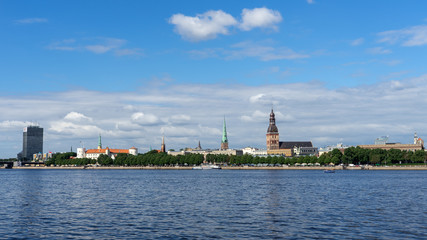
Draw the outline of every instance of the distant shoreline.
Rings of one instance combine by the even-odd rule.
[[[61,169],[66,170],[70,169],[75,170],[135,170],[192,170],[192,167],[163,167],[159,166],[155,167],[129,167],[119,166],[109,167],[103,166],[95,167],[91,167],[75,166],[77,167],[61,166],[52,167],[44,166],[24,166],[20,167],[13,167],[13,169],[36,169],[40,170]],[[225,167],[222,167],[222,170],[321,170],[328,169],[339,170],[343,170],[342,166],[330,167],[312,167],[314,166],[306,167],[259,167],[237,166],[229,166]],[[412,165],[410,166],[368,166],[363,169],[360,167],[347,167],[346,170],[427,170],[427,165]]]

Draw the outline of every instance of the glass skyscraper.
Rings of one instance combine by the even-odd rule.
[[[29,126],[24,128],[23,135],[23,148],[21,158],[27,160],[33,160],[33,154],[42,153],[43,153],[43,128],[42,128],[38,126]]]

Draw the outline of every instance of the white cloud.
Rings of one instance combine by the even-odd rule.
[[[260,122],[265,121],[266,116],[270,115],[269,114],[269,112],[264,112],[257,110],[250,115],[245,115],[241,116],[241,120],[245,122]]]
[[[143,56],[144,54],[142,49],[138,48],[133,48],[135,49],[118,49],[115,51],[115,55],[120,56],[126,56],[130,55]]]
[[[364,43],[364,38],[357,38],[359,39],[352,40],[350,44],[353,46],[358,46]]]
[[[262,61],[287,60],[291,60],[308,58],[311,56],[303,53],[298,53],[293,50],[283,46],[276,47],[271,43],[257,43],[249,41],[241,42],[233,45],[228,49],[223,50],[217,53],[223,58],[227,60],[233,60],[251,57],[260,59]]]
[[[279,11],[261,7],[263,8],[243,9],[241,15],[241,22],[237,21],[233,16],[221,10],[211,10],[202,14],[198,14],[194,17],[181,14],[181,13],[172,15],[169,19],[169,23],[175,25],[174,31],[184,39],[189,41],[196,42],[212,39],[214,39],[219,35],[226,35],[230,34],[230,28],[237,27],[243,31],[249,31],[255,28],[268,28],[277,31],[278,29],[277,24],[282,21],[282,17]]]
[[[289,60],[294,59],[308,58],[310,55],[297,53],[290,49],[286,47],[275,47],[267,45],[263,45],[251,42],[242,42],[231,46],[233,47],[229,54],[228,59],[237,59],[245,57],[254,57],[258,58],[263,61],[280,60],[285,59]]]
[[[266,95],[264,94],[260,93],[262,94],[258,94],[254,96],[251,96],[249,99],[250,102],[253,103],[260,101],[260,99],[264,96]]]
[[[367,53],[375,55],[384,54],[388,54],[392,53],[392,51],[388,49],[386,49],[382,47],[373,47],[375,48],[371,48],[367,49]]]
[[[314,4],[316,2],[313,0],[307,0],[307,3],[310,4]]]
[[[0,112],[8,112],[0,117],[0,139],[6,144],[0,144],[0,158],[16,156],[22,147],[22,128],[36,115],[40,126],[44,128],[44,149],[51,151],[68,151],[71,146],[79,146],[82,140],[87,148],[96,148],[98,133],[102,134],[103,144],[111,147],[124,148],[135,146],[143,152],[148,150],[150,146],[158,148],[161,142],[161,133],[164,132],[168,148],[178,149],[197,146],[198,139],[205,148],[219,148],[223,117],[226,117],[230,148],[237,148],[249,146],[265,148],[265,135],[268,124],[270,111],[273,104],[281,140],[313,140],[315,147],[342,142],[349,145],[372,143],[375,138],[382,135],[390,135],[396,141],[404,143],[411,141],[412,135],[415,129],[421,138],[427,137],[426,114],[418,108],[427,104],[427,74],[414,78],[400,79],[393,78],[378,84],[338,89],[329,89],[319,82],[248,86],[244,85],[198,84],[178,85],[174,84],[125,92],[72,91],[26,96],[0,96]]]
[[[86,51],[91,52],[97,54],[104,54],[110,52],[117,56],[127,56],[132,55],[143,56],[143,50],[139,48],[123,48],[127,43],[127,41],[123,39],[113,38],[98,37],[96,38],[88,38],[76,40],[77,39],[67,39],[59,41],[53,42],[46,48],[50,50],[67,51]]]
[[[39,23],[43,23],[48,22],[48,19],[44,18],[27,18],[25,19],[20,19],[15,21],[15,23],[20,24],[28,24]]]
[[[176,123],[180,123],[187,122],[191,120],[191,117],[188,115],[182,114],[178,114],[180,115],[175,115],[171,116],[170,120],[172,121],[170,122]]]
[[[427,25],[420,25],[397,30],[386,31],[378,33],[379,38],[378,42],[383,42],[393,44],[399,43],[403,46],[421,46],[427,44]]]
[[[195,42],[205,40],[216,38],[220,34],[224,35],[229,33],[228,28],[230,26],[236,25],[237,21],[230,14],[226,13],[221,10],[215,11],[211,10],[206,12],[202,14],[198,14],[194,17],[188,16],[181,14],[175,14],[169,19],[169,23],[174,24],[175,26],[175,31],[183,37],[184,39]]]
[[[239,27],[244,31],[248,31],[258,27],[261,28],[270,28],[274,30],[278,30],[277,24],[282,21],[282,17],[280,12],[263,7],[263,8],[246,9],[246,8],[242,10],[241,17],[242,15],[242,21]]]
[[[152,114],[145,114],[142,112],[139,112],[132,114],[131,118],[133,122],[143,125],[150,125],[159,123],[159,121],[158,117]]]
[[[6,120],[1,122],[0,123],[0,130],[5,129],[12,129],[18,127],[23,127],[21,128],[32,125],[37,125],[36,123],[24,121],[16,121],[10,120]]]
[[[77,122],[86,120],[88,121],[92,121],[92,118],[88,117],[81,113],[75,112],[71,112],[67,114],[64,118],[64,120],[75,121],[79,121]]]
[[[104,131],[96,125],[91,125],[79,124],[66,121],[53,121],[50,125],[49,131],[51,131],[54,133],[60,134],[64,136],[65,137],[64,135],[80,138],[88,137],[96,135]]]

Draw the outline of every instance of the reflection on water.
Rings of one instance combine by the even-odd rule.
[[[37,238],[64,239],[127,239],[226,238],[230,239],[315,238],[337,239],[348,238],[364,239],[368,238],[383,239],[416,239],[427,238],[427,230],[425,223],[427,218],[426,171],[388,171],[384,172],[364,171],[339,171],[334,174],[325,174],[321,171],[252,171],[225,171],[113,170],[0,170],[2,205],[0,209],[0,238],[32,239]]]

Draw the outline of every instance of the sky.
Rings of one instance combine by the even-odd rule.
[[[372,144],[377,137],[388,136],[391,142],[411,143],[415,131],[422,139],[427,137],[426,113],[427,89],[427,1],[349,1],[333,0],[255,1],[77,1],[14,1],[2,0],[0,4],[0,158],[15,157],[22,149],[22,131],[25,126],[37,124],[44,128],[44,152],[62,152],[79,147],[96,148],[100,133],[104,147],[117,148],[137,147],[142,152],[160,148],[162,136],[165,136],[166,148],[178,150],[187,147],[197,147],[199,140],[203,148],[220,148],[222,125],[225,116],[230,148],[237,149],[247,147],[267,148],[265,136],[269,121],[269,113],[273,107],[281,141],[311,141],[318,147],[342,143],[346,145]]]

